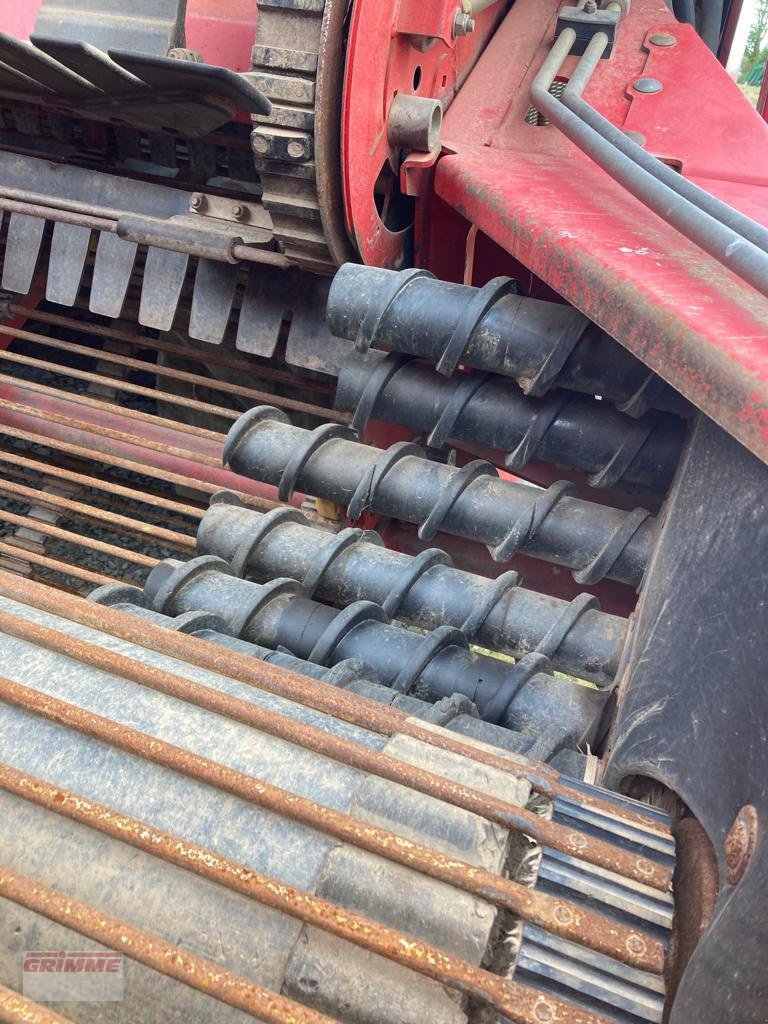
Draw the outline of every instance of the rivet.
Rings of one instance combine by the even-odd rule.
[[[626,946],[629,951],[636,954],[640,954],[646,951],[646,943],[639,935],[631,934],[626,941]]]
[[[547,1002],[541,1001],[536,1004],[534,1011],[534,1015],[538,1021],[542,1022],[542,1024],[548,1024],[554,1020],[554,1012],[551,1006]]]
[[[645,77],[636,80],[633,85],[634,89],[638,92],[646,94],[652,94],[659,93],[663,88],[662,84],[659,80],[652,78]]]
[[[754,805],[745,805],[738,813],[725,839],[725,849],[726,879],[730,885],[736,885],[742,878],[748,866],[754,852],[757,841],[758,825],[758,816]]]
[[[669,33],[654,33],[649,38],[649,42],[656,46],[665,47],[669,47],[675,45],[677,41],[676,37]]]
[[[555,908],[554,915],[555,919],[562,925],[568,925],[572,923],[573,919],[573,913],[569,908],[563,905],[559,905]]]

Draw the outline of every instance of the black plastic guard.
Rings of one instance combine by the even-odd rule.
[[[768,468],[712,422],[702,417],[694,429],[670,498],[657,548],[649,564],[619,690],[620,702],[611,737],[607,783],[617,787],[631,775],[655,778],[678,794],[702,824],[714,847],[720,873],[720,893],[712,917],[683,974],[670,1018],[671,1024],[764,1023],[768,1017],[768,849],[765,832],[768,811]],[[740,808],[753,804],[758,816],[757,845],[744,876],[736,885],[727,884],[724,841]]]

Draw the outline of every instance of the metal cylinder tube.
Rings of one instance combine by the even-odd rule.
[[[425,636],[390,624],[380,607],[370,602],[358,602],[341,611],[302,597],[300,585],[290,580],[276,580],[264,586],[233,576],[226,562],[213,556],[203,556],[186,563],[171,559],[159,563],[146,581],[145,592],[154,609],[169,616],[200,610],[220,616],[234,636],[272,649],[283,648],[300,658],[330,666],[353,657],[371,665],[384,685],[431,702],[459,693],[474,702],[482,719],[531,735],[556,734],[559,745],[570,748],[589,741],[606,696],[548,675],[549,660],[542,655],[530,654],[515,664],[471,652],[461,631],[446,626]]]
[[[442,121],[442,109],[438,99],[398,93],[393,99],[390,105],[387,122],[387,134],[390,145],[402,150],[430,153],[438,146]]]
[[[670,414],[650,413],[639,419],[627,417],[607,403],[561,390],[539,398],[524,396],[514,382],[502,376],[458,372],[448,379],[435,372],[428,363],[397,355],[372,352],[365,356],[353,355],[342,365],[336,396],[336,409],[354,413],[353,428],[361,433],[370,418],[397,423],[428,434],[428,445],[439,448],[451,437],[507,452],[504,465],[514,473],[536,458],[586,473],[589,485],[596,488],[621,488],[661,499],[667,491],[678,461],[685,432],[683,420]]]
[[[462,630],[470,643],[518,657],[534,652],[548,655],[556,669],[605,686],[612,684],[626,636],[627,620],[600,611],[597,599],[584,594],[570,603],[522,587],[515,572],[495,580],[453,568],[449,557],[435,548],[416,557],[385,548],[377,534],[352,528],[335,535],[315,527],[296,510],[282,509],[264,515],[239,503],[213,502],[200,523],[197,539],[198,554],[217,555],[229,563],[235,573],[260,583],[279,578],[293,578],[302,585],[304,594],[342,607],[363,599],[382,605],[388,616],[431,630],[446,625]]]
[[[420,539],[429,540],[440,530],[487,544],[495,561],[506,562],[519,552],[572,568],[575,581],[588,585],[607,577],[635,586],[640,583],[652,546],[656,523],[643,508],[628,512],[573,497],[573,485],[560,481],[545,490],[499,478],[494,467],[478,461],[460,469],[429,461],[416,445],[397,445],[387,451],[357,443],[348,429],[326,424],[314,432],[293,426],[283,413],[270,407],[258,407],[243,415],[229,432],[224,451],[225,461],[234,471],[263,482],[277,483],[280,497],[286,501],[295,487],[345,506],[352,522],[366,509],[420,526]]]
[[[447,376],[460,364],[515,378],[525,394],[538,396],[556,387],[602,396],[633,416],[653,407],[676,410],[686,407],[684,401],[663,381],[573,307],[516,295],[511,280],[498,278],[479,288],[441,281],[426,271],[408,270],[399,272],[347,263],[336,272],[328,297],[327,320],[332,334],[355,342],[357,351],[364,354],[371,347],[391,350],[426,360]]]

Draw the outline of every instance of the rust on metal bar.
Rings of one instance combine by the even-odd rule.
[[[77,579],[95,586],[109,585],[122,581],[62,560],[53,558],[0,540],[0,554],[23,562]],[[137,588],[137,593],[141,592]]]
[[[115,390],[158,400],[164,400],[171,404],[235,421],[240,416],[241,412],[188,397],[136,384],[126,380],[49,361],[8,351],[0,351],[0,359],[7,362],[32,367],[90,383],[109,386]],[[144,372],[153,372],[155,368],[153,364],[144,363],[142,368]],[[203,432],[201,428],[194,427],[194,433],[202,433],[206,435],[213,432]],[[20,333],[3,328],[2,334]],[[96,350],[88,350],[93,358],[98,354]],[[106,358],[99,362],[110,362]],[[156,418],[153,414],[143,414]],[[184,424],[188,429],[191,424]],[[56,344],[49,347],[57,348]]]
[[[101,216],[80,212],[75,209],[67,209],[63,206],[52,206],[20,201],[0,196],[0,209],[12,213],[17,213],[38,219],[117,234],[117,221]],[[279,251],[259,248],[237,241],[231,248],[233,259],[270,265],[285,269],[290,268],[291,264],[287,257]]]
[[[536,841],[623,876],[666,890],[672,881],[669,871],[647,859],[542,818],[534,813],[333,734],[290,717],[229,695],[186,678],[57,631],[8,612],[0,612],[0,632],[22,639],[81,662],[221,715],[339,762],[407,787],[482,816],[510,830],[524,833]]]
[[[36,204],[16,200],[0,196],[0,210],[29,216],[37,219],[52,220],[68,225],[89,228],[93,230],[116,233],[117,222],[103,217],[85,214],[75,211],[43,206]]]
[[[357,925],[348,933],[338,919],[338,907],[299,891],[183,839],[165,834],[149,825],[0,762],[0,788],[117,839],[190,870],[310,924],[379,953],[388,954],[361,940],[369,926],[381,927],[366,920],[364,928]],[[354,824],[353,845],[360,847],[359,836],[369,834],[378,841],[378,848],[368,850],[514,912],[525,921],[643,971],[662,975],[665,963],[664,946],[647,935],[613,923],[603,915],[531,889],[493,873],[455,859],[350,817]],[[315,819],[327,809],[315,804]],[[321,904],[327,908],[319,914],[313,911]],[[338,837],[350,843],[348,836]]]
[[[203,509],[174,500],[161,495],[130,488],[111,480],[79,473],[53,463],[47,463],[10,451],[0,449],[0,462],[4,462],[43,474],[48,477],[53,477],[94,490],[103,491],[112,496],[123,497],[133,501],[149,505],[191,518],[201,519],[205,513]],[[0,424],[0,432],[9,431]],[[137,467],[137,472],[144,472],[143,468]]]
[[[346,424],[352,421],[350,414],[319,406],[286,397],[175,368],[152,363],[84,346],[21,329],[3,326],[3,333],[11,337],[36,343],[53,349],[94,358],[98,357],[101,362],[112,363],[125,368],[154,373],[158,376],[245,398],[257,404],[264,403]],[[216,415],[237,419],[242,413],[211,404],[210,411]],[[92,374],[71,373],[69,367],[61,367],[60,372],[87,380],[99,375]],[[207,403],[195,402],[190,408],[205,408]],[[142,388],[138,393],[159,394],[151,389]],[[169,401],[181,397],[159,393]],[[112,385],[120,389],[123,385],[114,381]],[[113,379],[100,377],[98,382]]]
[[[293,374],[254,362],[250,363],[216,351],[201,351],[144,335],[138,335],[133,332],[60,315],[15,303],[9,303],[9,313],[51,325],[122,342],[129,345],[177,355],[189,360],[204,360],[204,366],[217,365],[260,378],[273,380],[332,396],[335,392],[334,385],[309,378],[298,378]]]
[[[190,536],[149,523],[123,516],[97,506],[92,506],[4,479],[0,479],[0,493],[11,495],[42,505],[50,505],[76,516],[104,523],[118,530],[124,530],[132,534],[144,534],[163,544],[194,552],[196,545],[194,536]]]
[[[88,537],[62,529],[37,519],[18,515],[0,508],[0,520],[33,530],[38,533],[71,543],[76,546],[98,552],[151,569],[156,565],[158,560],[142,553],[122,548]]]
[[[551,798],[561,795],[581,802],[581,793],[560,782],[558,774],[547,766],[505,753],[497,753],[463,742],[447,731],[428,727],[397,709],[274,665],[269,665],[229,649],[225,650],[204,640],[137,619],[117,609],[96,605],[69,594],[60,602],[44,587],[0,571],[0,594],[115,636],[137,645],[257,687],[382,735],[392,736],[400,733],[524,779],[538,792]],[[654,819],[626,812],[619,813],[612,803],[592,799],[590,806],[619,819],[663,831]],[[666,873],[658,888],[668,889],[669,877]]]
[[[226,435],[187,423],[163,418],[154,414],[118,405],[102,399],[92,398],[81,392],[71,392],[61,388],[55,388],[33,382],[20,377],[13,382],[22,390],[28,390],[57,397],[63,394],[74,403],[96,409],[100,411],[113,406],[115,411],[126,418],[163,426],[176,431],[204,438],[217,443],[223,443]],[[102,375],[89,373],[31,357],[0,350],[0,360],[33,367],[60,374],[104,384],[119,390],[123,382]],[[166,397],[165,394],[149,388],[142,388],[137,392],[155,398]],[[126,385],[125,390],[139,389],[138,385]],[[195,407],[206,409],[207,403],[195,403]],[[195,401],[190,399],[183,401],[190,402]]]
[[[159,442],[152,439],[131,434],[88,421],[82,421],[47,410],[15,402],[11,400],[2,399],[1,404],[3,408],[36,418],[49,421],[70,428],[89,432],[141,448],[145,448],[217,469],[221,469],[221,459],[186,449],[182,449]],[[29,381],[13,381],[14,385],[19,391],[30,390],[56,397],[72,398],[74,404],[86,404],[77,401],[81,396],[38,385],[31,386]],[[148,420],[164,425],[172,424],[175,428],[175,421],[165,421],[149,416]],[[113,410],[121,416],[131,411],[118,406]],[[95,402],[96,408],[105,409],[106,403]]]
[[[26,998],[18,993],[0,984],[0,1021],[4,1024],[75,1024],[71,1020]]]
[[[187,986],[271,1024],[339,1024],[334,1019],[297,1003],[239,975],[201,956],[111,916],[92,906],[71,898],[40,882],[20,874],[5,866],[0,866],[0,896],[107,946],[152,969]]]
[[[499,982],[512,989],[507,998],[521,989],[525,1001],[530,990],[513,981],[509,981],[354,911],[285,884],[279,880],[166,832],[0,763],[0,787],[49,810],[58,813],[212,881],[274,909],[451,987],[496,1005]]]
[[[115,454],[106,454],[71,442],[67,442],[54,437],[23,431],[0,422],[0,432],[8,436],[43,446],[52,448],[65,454],[93,462],[123,469],[177,486],[212,494],[222,491],[221,485],[174,473],[148,464],[144,464],[123,458]],[[253,508],[266,511],[285,506],[279,502],[238,491],[232,490],[243,502]],[[106,480],[102,486],[116,494],[121,493],[117,486]],[[39,412],[31,408],[18,407],[39,418]],[[194,509],[195,516],[201,518],[204,514],[202,510]],[[7,453],[3,452],[1,458],[5,460]]]

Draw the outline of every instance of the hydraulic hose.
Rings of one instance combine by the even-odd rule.
[[[768,254],[738,233],[700,209],[612,145],[551,93],[549,89],[577,39],[574,29],[566,28],[560,34],[531,86],[530,95],[532,104],[609,175],[647,207],[764,296],[768,296]]]

